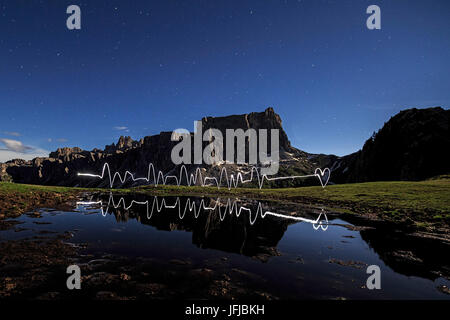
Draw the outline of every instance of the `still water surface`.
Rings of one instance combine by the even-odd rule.
[[[259,281],[261,289],[277,297],[293,299],[312,298],[383,299],[450,299],[449,295],[438,291],[437,286],[444,285],[450,288],[450,281],[443,277],[449,274],[449,246],[434,240],[412,238],[396,227],[386,225],[358,226],[343,220],[337,216],[321,210],[277,203],[227,199],[160,197],[123,198],[101,195],[83,199],[71,213],[42,208],[40,218],[25,214],[19,217],[21,231],[7,230],[0,232],[1,240],[28,238],[40,233],[62,232],[71,231],[73,235],[69,242],[76,244],[86,244],[85,254],[112,254],[131,258],[144,257],[167,260],[187,261],[194,268],[218,268],[218,260],[222,269],[243,270]],[[381,269],[381,290],[369,290],[365,286],[368,275],[366,271],[368,265],[378,265]]]

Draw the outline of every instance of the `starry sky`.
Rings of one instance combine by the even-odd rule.
[[[193,121],[206,117],[262,111],[270,105],[282,117],[284,128],[294,146],[308,152],[344,155],[359,150],[366,139],[392,116],[404,108],[441,106],[447,109],[450,103],[450,1],[366,0],[246,0],[122,1],[104,0],[88,1],[74,0],[68,1],[0,0],[0,161],[46,155],[58,147],[77,146],[88,150],[115,142],[120,135],[129,135],[135,139],[183,127],[193,132]],[[68,30],[66,26],[66,7],[76,3],[81,9],[81,30]],[[368,30],[366,26],[366,7],[376,3],[381,9],[381,30]]]

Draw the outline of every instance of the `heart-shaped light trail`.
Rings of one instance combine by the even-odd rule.
[[[326,168],[323,170],[319,168],[317,168],[314,173],[314,175],[318,177],[321,184],[324,189],[330,179],[331,173],[331,172],[329,168]],[[324,183],[323,178],[326,172],[328,172],[328,175],[325,182]]]
[[[322,210],[318,217],[316,221],[317,222],[313,224],[313,228],[316,230],[318,230],[320,228],[324,231],[326,231],[328,228],[328,219],[326,214],[324,210],[322,208]],[[321,219],[323,214],[324,218],[323,222]]]

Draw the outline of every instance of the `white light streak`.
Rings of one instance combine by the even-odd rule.
[[[128,169],[122,177],[117,170],[112,176],[109,164],[105,163],[103,167],[101,175],[86,173],[78,173],[77,176],[83,176],[103,179],[106,173],[108,174],[110,187],[112,189],[117,177],[123,185],[129,176],[133,182],[140,181],[144,181],[157,187],[160,184],[166,185],[169,181],[174,181],[177,186],[181,185],[183,177],[185,177],[188,186],[196,185],[197,181],[199,181],[202,187],[216,185],[219,190],[222,185],[222,180],[225,179],[226,185],[229,191],[232,187],[237,188],[239,184],[243,184],[252,182],[255,174],[258,184],[260,190],[264,184],[264,180],[271,181],[316,177],[318,178],[322,187],[325,188],[331,176],[331,172],[329,168],[322,169],[318,168],[315,170],[314,174],[298,176],[276,177],[270,178],[266,175],[261,175],[256,167],[252,167],[250,171],[250,179],[244,179],[242,174],[240,171],[236,176],[232,173],[229,177],[225,167],[221,170],[219,178],[213,177],[202,177],[201,168],[197,168],[194,175],[192,172],[189,176],[185,165],[182,165],[180,169],[179,178],[175,175],[168,175],[164,176],[163,172],[159,170],[157,176],[154,165],[151,163],[149,164],[147,177],[135,177]],[[321,178],[328,172],[327,178],[325,182]]]
[[[152,217],[155,209],[158,214],[164,209],[178,209],[178,214],[180,219],[184,218],[187,212],[194,213],[194,218],[198,218],[202,210],[211,212],[217,209],[219,213],[220,219],[222,222],[228,214],[235,214],[238,218],[243,211],[248,212],[250,225],[254,224],[259,216],[264,219],[267,215],[279,218],[312,224],[315,230],[321,229],[326,232],[328,225],[328,219],[323,209],[316,219],[311,219],[272,212],[263,210],[261,202],[258,202],[256,213],[252,219],[252,210],[242,206],[238,208],[237,201],[228,200],[222,204],[220,198],[216,199],[214,206],[207,206],[203,198],[197,208],[196,202],[188,198],[182,211],[181,199],[177,197],[174,204],[167,204],[166,199],[162,198],[159,202],[158,196],[154,196],[152,201],[140,201],[132,200],[127,207],[124,197],[121,197],[117,203],[116,203],[111,192],[109,198],[105,211],[103,208],[103,201],[83,201],[77,202],[77,206],[80,205],[86,206],[99,205],[103,216],[107,215],[108,211],[111,206],[116,209],[122,206],[125,210],[129,210],[134,205],[145,205],[147,220]],[[322,222],[322,215],[324,219]]]

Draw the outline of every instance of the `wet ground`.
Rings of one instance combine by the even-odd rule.
[[[450,299],[450,244],[440,240],[417,237],[406,226],[355,220],[321,210],[295,205],[237,199],[221,199],[177,197],[113,196],[106,194],[98,196],[87,195],[71,210],[40,209],[13,219],[4,220],[0,226],[0,296],[4,298],[60,299],[69,298],[112,299],[155,299],[162,298],[185,299],[406,299]],[[66,267],[71,264],[80,265],[82,275],[82,290],[68,290],[66,286]],[[366,287],[368,265],[378,265],[381,271],[381,290],[371,290]]]

